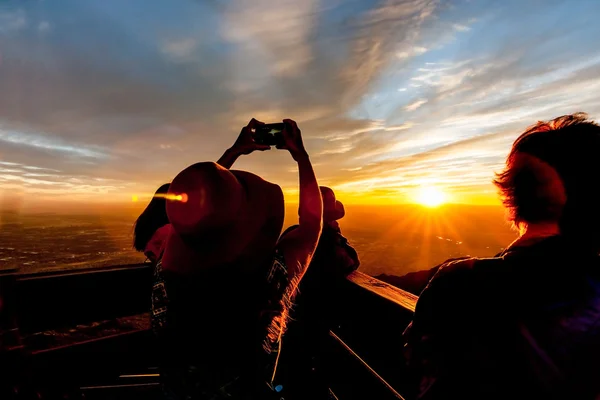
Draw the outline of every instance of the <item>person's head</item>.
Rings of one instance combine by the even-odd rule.
[[[509,211],[510,218],[516,226],[522,229],[528,225],[544,223],[558,223],[561,233],[570,236],[595,249],[600,249],[600,234],[598,230],[600,222],[600,192],[596,189],[600,180],[600,126],[587,119],[587,115],[582,112],[571,115],[562,116],[548,122],[539,122],[525,131],[514,143],[508,156],[505,169],[498,174],[494,182],[499,189],[504,203]]]
[[[323,201],[323,223],[329,223],[338,220],[344,217],[345,211],[343,204],[337,200],[335,194],[331,188],[323,186],[320,186],[320,189]]]
[[[172,230],[167,241],[163,261],[165,268],[183,273],[190,273],[202,269],[239,263],[243,260],[244,267],[251,268],[271,257],[283,225],[284,211],[284,202],[281,188],[253,174],[242,171],[231,171],[211,162],[193,164],[178,174],[171,184],[166,208]]]
[[[168,183],[158,188],[150,202],[146,208],[138,218],[134,225],[134,235],[133,246],[135,250],[142,252],[145,250],[146,246],[156,231],[163,226],[169,223],[166,210],[166,203],[165,196],[168,192],[170,184]]]

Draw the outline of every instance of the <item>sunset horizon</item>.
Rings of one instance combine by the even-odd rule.
[[[89,212],[97,213],[112,212],[140,213],[148,204],[152,198],[152,194],[139,195],[137,201],[115,200],[93,200],[89,201],[56,199],[41,201],[29,201],[25,199],[17,200],[6,196],[4,202],[0,201],[0,212],[34,214],[53,213],[69,215],[74,213]],[[380,207],[384,208],[408,206],[422,207],[433,212],[446,207],[459,206],[466,206],[504,208],[503,203],[495,196],[475,198],[470,201],[447,201],[433,206],[417,201],[404,200],[400,199],[395,200],[365,197],[356,197],[338,191],[337,198],[347,206],[356,207]],[[284,192],[286,208],[298,207],[299,201],[296,193],[290,195]]]

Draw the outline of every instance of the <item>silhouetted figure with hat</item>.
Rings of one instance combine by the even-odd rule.
[[[242,131],[235,146],[216,163],[206,162],[192,165],[178,174],[171,184],[166,209],[172,227],[161,260],[157,263],[158,284],[154,290],[153,318],[158,322],[163,359],[161,373],[167,397],[177,399],[258,399],[284,397],[286,392],[277,369],[282,337],[286,329],[291,305],[298,285],[311,259],[320,235],[322,220],[322,201],[316,178],[299,130],[294,121],[286,120],[279,149],[287,149],[298,164],[300,187],[299,228],[279,240],[284,218],[284,198],[280,187],[248,172],[227,169],[239,155],[267,148],[252,141],[252,133],[261,123],[253,119]]]
[[[600,193],[600,126],[586,119],[586,114],[574,114],[539,123],[527,129],[513,144],[504,169],[495,180],[511,219],[522,235],[494,258],[469,258],[447,262],[441,265],[419,297],[414,317],[405,334],[409,373],[413,376],[412,392],[406,397],[424,399],[598,399],[600,395]]]

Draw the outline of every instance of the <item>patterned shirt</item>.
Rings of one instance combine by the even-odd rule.
[[[258,326],[265,327],[262,344],[256,344],[263,349],[257,351],[259,355],[258,360],[259,366],[262,370],[263,383],[256,385],[260,393],[260,399],[279,399],[283,394],[283,387],[277,374],[277,364],[281,348],[281,339],[284,332],[291,304],[296,282],[290,283],[284,259],[280,252],[276,251],[269,269],[263,279],[265,299],[260,313]],[[181,398],[196,399],[237,399],[256,398],[247,396],[240,376],[232,376],[218,383],[207,379],[211,366],[199,365],[187,365],[175,370],[171,369],[164,374],[168,376],[169,384],[165,386],[164,391],[168,398],[175,399]],[[159,338],[164,336],[169,327],[169,285],[163,274],[161,259],[155,264],[152,294],[152,309],[151,314],[153,330]],[[242,334],[251,334],[249,331]]]

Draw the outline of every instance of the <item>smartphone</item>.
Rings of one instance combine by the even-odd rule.
[[[283,123],[272,123],[258,126],[254,133],[254,140],[257,144],[275,146],[279,144],[283,144],[283,139],[282,132],[284,128],[285,124]]]

